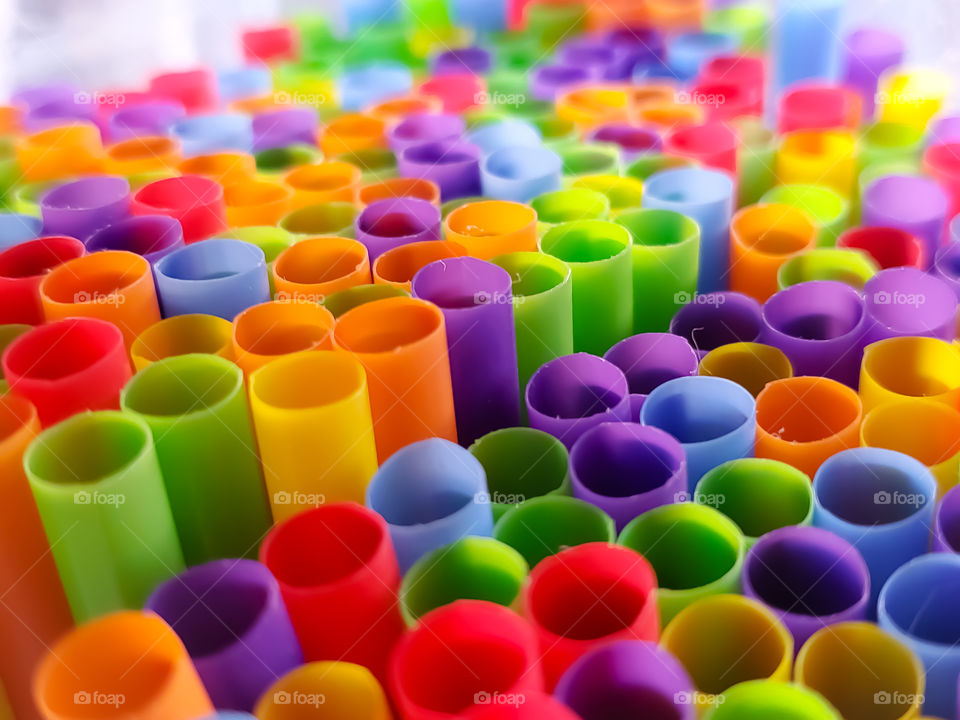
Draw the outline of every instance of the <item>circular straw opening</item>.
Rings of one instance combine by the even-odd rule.
[[[384,201],[407,199],[413,199],[423,201],[435,205],[439,205],[440,199],[440,190],[437,184],[424,178],[414,178],[401,177],[392,178],[373,184],[364,186],[359,192],[359,205],[368,206]]]
[[[387,251],[378,257],[374,266],[374,276],[386,282],[400,284],[410,283],[420,269],[434,262],[462,256],[465,251],[457,244],[439,240],[416,242],[400,246]]]
[[[660,171],[648,178],[644,190],[646,195],[671,204],[680,205],[721,202],[733,192],[733,185],[731,179],[720,172],[698,168],[682,167]]]
[[[526,389],[528,405],[546,417],[573,419],[584,418],[603,413],[619,405],[624,399],[628,391],[626,380],[621,371],[612,364],[591,356],[581,356],[574,355],[559,358],[541,367],[532,377]]]
[[[187,314],[164,319],[144,330],[131,346],[131,356],[151,363],[170,357],[194,353],[205,354],[220,354],[230,345],[231,323],[221,318],[209,315],[197,314]]]
[[[933,338],[907,337],[885,339],[868,347],[863,359],[863,372],[871,377],[883,388],[893,393],[913,397],[927,397],[940,395],[960,386],[960,357],[951,345]]]
[[[626,376],[631,394],[646,395],[667,381],[681,376],[695,374],[697,367],[696,355],[686,340],[679,336],[665,333],[643,333],[622,340],[607,351],[604,358],[620,368]]]
[[[144,206],[158,210],[168,210],[192,209],[202,205],[210,205],[222,200],[224,192],[221,185],[207,178],[194,175],[183,175],[178,177],[162,179],[145,186],[135,193],[137,202]]]
[[[562,161],[558,155],[547,148],[518,146],[499,149],[484,159],[484,169],[491,175],[507,180],[522,181],[534,179],[560,172],[562,165]]]
[[[707,352],[721,346],[737,342],[752,342],[757,340],[762,330],[761,310],[759,304],[753,299],[738,293],[726,292],[719,292],[697,296],[696,301],[688,303],[679,309],[671,321],[670,331],[687,339],[696,350]]]
[[[879,612],[882,620],[886,617],[885,627],[891,626],[908,637],[936,646],[926,650],[939,656],[960,643],[960,620],[957,615],[955,590],[960,576],[960,564],[956,555],[939,553],[922,556],[899,568],[886,583],[879,598]],[[953,693],[952,687],[948,692]]]
[[[490,260],[510,273],[514,298],[531,297],[548,292],[562,285],[570,277],[571,271],[562,261],[547,255],[531,252],[517,252],[496,257]]]
[[[466,257],[431,263],[420,270],[413,279],[413,289],[416,296],[433,303],[444,310],[465,309],[503,301],[509,293],[511,284],[509,276],[502,268],[478,259]]]
[[[592,190],[579,188],[575,189],[552,191],[539,196],[531,201],[530,205],[536,212],[538,220],[545,223],[556,224],[578,220],[600,218],[609,212],[610,205],[606,198],[600,193]]]
[[[556,226],[548,231],[540,241],[543,252],[548,253],[567,263],[587,263],[600,262],[615,257],[625,250],[630,245],[629,234],[625,228],[615,224],[601,221],[583,221]]]
[[[671,210],[652,209],[625,212],[617,217],[617,222],[627,228],[631,235],[634,244],[646,247],[663,247],[675,245],[688,241],[699,236],[698,226],[691,218]]]
[[[665,431],[682,443],[687,444],[706,442],[720,438],[740,428],[752,416],[753,398],[742,387],[720,378],[698,377],[682,377],[665,382],[651,393],[642,407],[642,422],[646,425],[652,425]]]
[[[141,256],[147,256],[176,246],[182,243],[182,230],[178,221],[170,216],[134,216],[98,231],[87,243],[87,248],[90,252],[105,250],[125,250]]]
[[[390,353],[428,338],[443,326],[442,314],[433,304],[410,298],[389,298],[364,304],[354,308],[340,317],[335,328],[335,339],[338,345],[351,352],[363,354]]]
[[[357,219],[357,230],[372,236],[388,238],[398,238],[413,237],[428,231],[432,225],[425,210],[417,205],[411,205],[413,198],[399,199],[382,199],[368,206],[362,211]],[[418,200],[426,205],[426,201]]]
[[[189,245],[168,255],[158,262],[155,269],[158,273],[172,279],[184,281],[214,281],[232,277],[249,271],[264,263],[264,252],[250,243],[232,239],[212,239]]]
[[[504,201],[479,201],[462,206],[449,214],[446,222],[448,231],[468,237],[495,237],[520,232],[536,221],[536,212],[531,208],[519,203]]]
[[[274,273],[287,282],[306,285],[325,283],[353,275],[366,261],[366,250],[361,243],[335,237],[318,237],[304,239],[294,244],[282,252],[274,263]]]
[[[121,402],[123,408],[143,415],[169,417],[179,417],[216,407],[235,395],[242,387],[242,374],[234,364],[227,360],[216,356],[183,355],[156,362],[143,369],[128,383],[123,392]]]
[[[349,355],[323,351],[288,356],[267,364],[253,373],[250,382],[250,393],[266,405],[286,410],[304,410],[332,405],[352,397],[361,391],[365,383],[365,377],[362,367]],[[323,382],[291,383],[290,376],[323,378]]]
[[[149,429],[141,420],[116,412],[77,415],[45,431],[30,447],[23,459],[28,472],[45,482],[60,485],[95,483],[115,474],[121,473],[146,452],[153,444]]]
[[[639,425],[615,423],[602,425],[586,433],[577,441],[571,453],[570,462],[576,477],[587,490],[608,497],[628,497],[650,492],[667,484],[684,465],[684,456],[681,448],[653,429],[642,429]]]
[[[488,491],[493,495],[521,496],[524,500],[560,490],[566,479],[568,468],[568,452],[561,442],[551,435],[535,429],[518,427],[496,430],[481,437],[468,449],[480,462],[486,471]]]
[[[357,213],[356,207],[352,203],[340,202],[331,202],[306,206],[290,213],[281,220],[280,227],[289,232],[296,234],[325,236],[335,235],[339,232],[348,229],[352,230]]]
[[[149,266],[145,259],[138,255],[124,251],[102,251],[75,259],[54,269],[43,282],[41,288],[43,294],[52,301],[63,304],[81,303],[108,297],[121,292],[134,284],[149,273]]]
[[[859,422],[861,415],[861,403],[855,392],[846,386],[827,378],[809,377],[797,377],[770,382],[757,397],[757,425],[765,432],[787,443],[804,443],[815,442],[833,437]]]
[[[90,319],[69,319],[39,326],[22,335],[9,345],[3,356],[4,367],[7,375],[23,376],[31,381],[44,381],[53,382],[83,372],[101,361],[123,343],[122,334],[116,326],[108,322]],[[50,347],[55,347],[58,351],[50,352]]]
[[[915,399],[885,403],[878,406],[869,412],[864,419],[861,431],[862,444],[871,447],[879,447],[897,451],[915,458],[928,467],[939,465],[960,453],[960,414],[954,409],[938,402]]]
[[[850,333],[860,325],[864,311],[859,294],[848,285],[833,281],[811,281],[790,287],[775,294],[768,300],[763,309],[763,317],[773,329],[788,336],[804,340],[823,341],[842,337]]]
[[[64,236],[49,236],[18,244],[0,253],[0,277],[14,279],[39,277],[65,262],[83,255],[83,245],[75,238]]]
[[[264,542],[261,552],[262,561],[281,584],[301,590],[306,590],[347,580],[351,576],[366,569],[387,540],[385,528],[372,512],[351,504],[331,504],[302,512],[275,526]]]

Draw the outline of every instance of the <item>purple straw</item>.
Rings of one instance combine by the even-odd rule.
[[[559,94],[576,84],[585,82],[592,79],[591,72],[586,68],[559,64],[555,65],[544,65],[536,68],[530,76],[530,89],[533,99],[543,101],[554,101]]]
[[[954,240],[940,247],[934,260],[934,273],[952,288],[960,300],[960,240]],[[956,217],[950,227],[960,227],[960,223]]]
[[[929,178],[907,175],[890,175],[875,180],[864,190],[862,226],[886,226],[902,229],[919,238],[925,247],[927,262],[931,263],[944,238],[948,204],[947,196],[937,183]]]
[[[129,215],[130,201],[130,187],[126,178],[111,176],[92,176],[57,186],[43,195],[40,203],[44,235],[65,235],[85,240],[98,229],[117,222]]]
[[[616,79],[619,74],[621,79],[626,79],[627,75],[622,75],[623,68],[619,65],[622,55],[617,48],[601,38],[579,37],[564,43],[556,53],[556,62],[561,65],[587,69],[593,78],[601,78]]]
[[[798,376],[821,376],[831,378],[852,387],[857,388],[867,323],[863,299],[855,289],[845,283],[833,281],[809,281],[781,290],[769,298],[762,308],[764,328],[760,341],[778,348],[787,356]]]
[[[626,338],[612,346],[603,357],[621,369],[629,384],[632,422],[639,422],[640,410],[648,394],[659,385],[669,380],[679,377],[697,375],[699,358],[687,340],[681,336],[669,333],[643,333]]]
[[[841,622],[866,619],[870,594],[870,576],[865,562],[857,549],[844,539],[824,529],[809,526],[791,527],[777,529],[763,535],[747,553],[741,577],[743,594],[768,606],[777,614],[795,639],[795,650],[799,650],[810,636],[823,627]]]
[[[466,126],[464,121],[459,115],[434,113],[417,113],[408,116],[388,131],[387,139],[390,149],[399,157],[404,148],[426,142],[457,139],[465,132]]]
[[[518,425],[520,412],[517,355],[510,273],[495,265],[472,257],[460,257],[433,262],[420,269],[412,280],[412,295],[436,304],[444,314],[458,438],[465,448],[487,432]]]
[[[473,46],[447,50],[436,55],[431,61],[432,75],[458,74],[470,73],[477,75],[484,75],[490,71],[492,64],[492,56],[489,50],[481,47]]]
[[[127,218],[97,231],[86,242],[87,252],[94,252],[104,250],[122,250],[132,252],[145,258],[151,265],[171,252],[184,245],[183,232],[179,221],[169,216],[145,215]]]
[[[846,55],[843,61],[842,84],[856,90],[861,97],[863,103],[862,110],[864,118],[871,118],[874,114],[879,78],[885,70],[901,64],[904,52],[904,43],[899,35],[885,30],[873,28],[861,28],[849,34],[842,44],[846,51]]]
[[[960,553],[960,486],[954,486],[943,497],[937,507],[935,513],[933,533],[933,551],[940,552]]]
[[[676,313],[670,322],[670,332],[685,337],[701,359],[710,351],[723,345],[738,342],[758,342],[763,326],[760,305],[756,300],[743,294],[731,291],[720,291],[696,296]]]
[[[609,422],[595,426],[580,436],[574,444],[570,454],[570,467],[573,495],[600,508],[614,519],[618,532],[637,516],[655,507],[681,501],[686,498],[687,482],[686,459],[684,449],[674,437],[659,429],[634,423]]]
[[[891,337],[906,336],[928,336],[950,341],[956,337],[957,296],[948,284],[934,275],[927,274],[915,268],[902,267],[882,270],[867,282],[864,288],[865,305],[868,321],[866,344]]]
[[[169,623],[182,640],[213,703],[218,708],[250,711],[262,693],[279,677],[303,662],[301,650],[274,577],[264,565],[252,560],[226,559],[211,562],[191,568],[160,585],[148,599],[145,608],[156,613]]]
[[[934,145],[960,142],[960,115],[952,115],[939,118],[934,124],[929,133],[928,145]]]
[[[170,100],[165,100],[135,106],[128,108],[120,108],[111,114],[108,121],[108,135],[114,142],[140,136],[149,136],[168,135],[173,125],[187,114],[181,103]]]
[[[18,88],[11,96],[10,105],[24,105],[28,110],[32,110],[40,106],[51,102],[72,100],[79,91],[77,87],[71,84],[48,84]]]
[[[371,265],[384,252],[390,249],[415,242],[441,239],[441,217],[440,210],[428,201],[416,198],[402,198],[383,199],[370,204],[358,215],[355,221],[356,238],[367,247]]]
[[[525,399],[531,426],[549,433],[560,439],[569,450],[576,440],[589,429],[604,422],[617,421],[628,422],[631,418],[629,390],[626,377],[617,366],[599,357],[585,353],[576,353],[551,360],[540,367],[532,376],[526,388]]]
[[[24,129],[28,132],[36,132],[44,129],[66,124],[76,121],[84,121],[97,124],[97,105],[88,94],[85,101],[76,99],[85,95],[78,93],[75,97],[55,99],[40,105],[35,105],[23,118]]]
[[[252,119],[254,136],[253,147],[254,152],[277,148],[283,148],[298,144],[316,145],[320,117],[314,108],[291,108],[258,114]]]
[[[430,180],[439,186],[443,203],[456,198],[479,196],[481,192],[480,169],[480,150],[473,144],[459,140],[441,140],[406,146],[399,154],[398,163],[399,172],[402,177],[419,178]]]
[[[599,646],[578,658],[561,676],[554,694],[562,702],[573,710],[583,720],[606,720],[610,718],[651,718],[675,720],[695,720],[697,704],[692,700],[694,686],[686,670],[676,658],[654,643],[637,640],[622,640]]]
[[[587,135],[587,142],[611,143],[620,147],[622,162],[627,163],[633,161],[639,156],[646,153],[659,152],[662,147],[662,139],[656,130],[636,126],[624,123],[613,123],[598,126]]]

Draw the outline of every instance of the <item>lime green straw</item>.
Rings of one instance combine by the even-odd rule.
[[[727,690],[720,696],[724,701],[710,706],[704,715],[702,720],[808,720],[841,720],[840,714],[818,693],[808,688],[796,684],[769,680],[752,680],[735,685]]]
[[[362,185],[373,184],[394,178],[398,176],[397,159],[393,152],[385,148],[366,148],[336,156],[331,159],[350,163],[360,168]]]
[[[780,203],[795,207],[803,211],[813,220],[817,230],[817,247],[833,247],[841,233],[849,227],[849,203],[839,194],[830,188],[820,185],[788,184],[773,187],[762,196],[760,203]]]
[[[538,230],[541,235],[555,225],[576,220],[608,220],[610,215],[610,203],[606,197],[600,193],[589,189],[568,189],[544,193],[533,199],[530,204],[537,214]]]
[[[293,211],[282,218],[279,224],[280,228],[294,235],[305,236],[335,236],[351,238],[355,237],[354,220],[358,212],[355,204],[344,202],[329,202],[306,206]]]
[[[540,561],[568,547],[593,542],[614,542],[616,536],[614,522],[610,516],[596,506],[576,498],[553,495],[533,499],[506,512],[495,524],[493,537],[514,548],[524,557],[531,568],[535,567]]]
[[[862,251],[854,249],[817,248],[791,258],[781,266],[778,272],[778,286],[781,290],[800,283],[815,280],[830,280],[843,282],[859,290],[863,288],[867,281],[877,273],[880,269],[872,257]]]
[[[573,145],[560,149],[559,153],[563,163],[563,175],[568,178],[574,178],[587,175],[608,174],[618,175],[620,167],[620,151],[615,145],[593,143]]]
[[[741,141],[738,156],[739,175],[738,182],[738,203],[740,207],[756,203],[776,182],[776,138],[773,132],[758,118],[747,116],[733,120],[732,124],[736,130]]]
[[[374,284],[357,286],[345,289],[325,297],[322,303],[336,318],[354,308],[369,302],[392,297],[409,297],[409,293],[403,288],[395,285],[381,284]]]
[[[704,23],[704,30],[713,33],[731,34],[739,37],[739,48],[741,52],[752,54],[762,53],[766,47],[766,38],[769,30],[770,20],[768,12],[762,5],[740,4],[708,11]]]
[[[693,165],[692,161],[686,158],[666,155],[659,153],[646,153],[641,155],[625,168],[624,175],[640,180],[645,180],[655,173],[668,169]]]
[[[924,149],[925,133],[922,127],[906,124],[886,122],[879,122],[865,128],[860,138],[858,161],[861,169],[880,163],[897,162],[918,162]]]

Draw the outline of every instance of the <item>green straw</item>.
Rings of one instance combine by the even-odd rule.
[[[633,323],[633,308],[632,293],[633,281],[631,236],[625,227],[608,221],[586,220],[560,224],[548,230],[541,239],[541,250],[567,263],[571,269],[573,293],[573,323],[574,351],[601,355],[614,344],[632,333]]]
[[[540,132],[543,139],[544,146],[557,152],[580,143],[580,132],[574,123],[568,119],[559,118],[551,114],[547,116],[536,116],[529,119]]]
[[[4,324],[0,326],[0,356],[14,340],[32,328],[32,326],[25,324]],[[7,393],[9,390],[9,385],[4,377],[2,365],[0,365],[0,395]]]
[[[618,543],[639,552],[652,564],[658,579],[658,602],[664,627],[682,609],[701,598],[718,594],[740,592],[740,575],[746,546],[743,534],[735,523],[717,510],[703,505],[685,502],[656,507],[632,520],[621,532]]]
[[[513,605],[528,574],[528,566],[522,555],[508,545],[490,537],[466,537],[453,543],[436,549],[421,557],[405,574],[399,592],[400,610],[407,624],[413,626],[424,615],[432,610],[460,599],[484,600],[506,606]]]
[[[761,203],[780,203],[796,207],[810,216],[817,228],[817,247],[833,247],[841,233],[849,227],[849,203],[833,189],[820,185],[788,184],[773,187],[764,194],[760,200]]]
[[[490,199],[480,196],[472,196],[468,197],[457,198],[446,202],[441,205],[441,217],[445,220],[448,215],[458,208],[470,203],[483,201]]]
[[[183,558],[149,426],[141,418],[113,410],[78,414],[44,431],[33,440],[24,456],[24,465],[72,613],[78,624],[118,609],[141,609],[153,588],[184,570]]]
[[[808,688],[795,684],[769,680],[753,680],[734,685],[722,694],[723,701],[709,706],[702,720],[840,720],[841,716],[820,694]]]
[[[641,155],[625,168],[624,175],[640,180],[645,180],[655,173],[668,169],[693,165],[693,161],[687,158],[666,155],[659,153],[646,153]]]
[[[329,202],[306,206],[293,211],[282,218],[279,224],[280,228],[294,235],[307,236],[335,236],[351,238],[355,237],[354,221],[358,212],[355,204],[344,202]]]
[[[595,506],[577,498],[552,495],[533,499],[511,509],[500,518],[495,525],[493,535],[496,539],[516,549],[532,568],[545,558],[556,554],[567,547],[593,542],[614,542],[616,536],[614,523],[611,517]]]
[[[679,308],[696,294],[700,240],[700,228],[694,220],[677,212],[663,209],[642,209],[620,213],[614,221],[628,229],[632,239],[632,265],[634,316],[633,333],[667,332],[672,318]]]
[[[616,146],[602,143],[572,145],[562,148],[559,152],[563,165],[563,174],[567,178],[601,174],[619,174],[620,168],[620,151]]]
[[[554,494],[569,495],[571,491],[568,470],[568,452],[565,446],[555,437],[543,431],[526,427],[515,427],[497,430],[482,436],[469,447],[469,451],[478,459],[486,472],[489,496],[495,521],[512,507],[537,497]]]
[[[339,155],[331,159],[350,163],[360,168],[362,184],[373,184],[394,178],[398,176],[397,159],[393,152],[384,148],[365,148],[353,152]]]
[[[318,148],[303,144],[296,144],[287,147],[279,148],[273,148],[261,151],[255,154],[256,167],[259,172],[267,174],[280,173],[292,167],[314,162],[320,158],[320,152]]]
[[[777,278],[780,289],[813,280],[830,280],[843,282],[861,291],[869,279],[879,272],[880,268],[868,253],[855,249],[818,248],[800,254],[791,258],[779,268]]]
[[[747,116],[733,120],[732,123],[740,139],[740,147],[738,151],[738,203],[739,207],[754,204],[777,182],[775,171],[776,165],[776,138],[773,132],[765,126],[759,118]]]
[[[858,161],[861,169],[880,163],[899,162],[918,162],[924,149],[925,133],[922,127],[900,123],[880,122],[866,127],[860,137]]]
[[[232,362],[216,355],[191,354],[172,357],[153,363],[136,374],[121,393],[121,408],[143,419],[151,429],[185,560],[189,566],[215,559],[242,557],[256,558],[260,541],[272,524],[260,461],[253,435],[242,370]]]
[[[739,48],[741,52],[751,54],[762,53],[766,48],[766,40],[769,29],[770,21],[769,13],[762,5],[738,4],[709,11],[704,19],[704,30],[713,33],[720,33],[733,35],[739,38]]]
[[[585,3],[556,4],[550,3],[531,3],[526,9],[526,32],[537,40],[541,48],[545,50],[551,49],[568,37],[576,37],[586,28],[587,8]]]
[[[694,495],[694,502],[715,508],[735,522],[743,532],[747,548],[751,547],[761,535],[782,527],[811,524],[814,506],[811,479],[803,472],[785,463],[769,459],[743,458],[726,462],[707,472],[698,483]]]
[[[322,303],[336,318],[354,308],[367,303],[386,298],[395,297],[409,297],[409,293],[403,288],[395,285],[381,284],[371,284],[352,287],[337,292],[325,297]]]
[[[572,274],[569,266],[557,258],[537,252],[515,252],[494,257],[489,261],[505,269],[511,276],[520,389],[524,390],[534,372],[547,361],[573,353],[573,311]]]
[[[541,235],[553,226],[562,223],[580,220],[608,220],[610,215],[610,201],[599,192],[587,189],[568,189],[544,193],[533,199],[530,204],[537,214],[538,222],[538,231]]]

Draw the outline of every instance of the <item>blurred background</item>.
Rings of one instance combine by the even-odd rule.
[[[321,12],[335,20],[338,0],[0,0],[0,92],[5,98],[15,86],[40,82],[65,80],[88,90],[137,85],[158,69],[179,69],[203,62],[219,69],[240,65],[239,29],[303,12]],[[846,18],[848,28],[866,25],[894,30],[907,40],[907,63],[936,66],[960,81],[960,0],[848,0]],[[953,105],[958,107],[959,93],[954,93]],[[772,4],[774,0],[762,0],[763,4]]]

